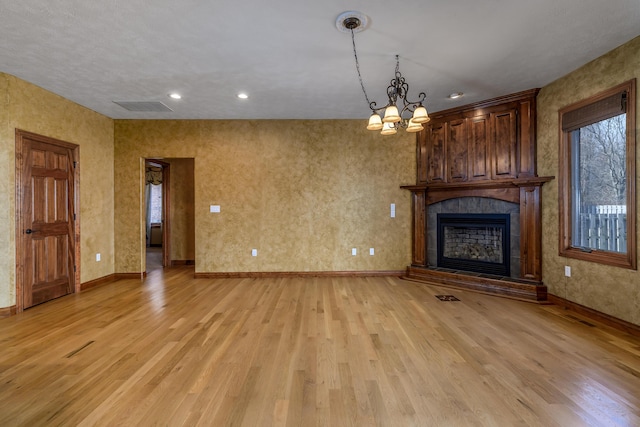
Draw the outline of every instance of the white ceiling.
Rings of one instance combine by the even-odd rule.
[[[361,71],[370,98],[380,105],[386,103],[385,92],[394,71],[396,54],[400,54],[400,70],[410,85],[409,95],[427,92],[426,108],[436,111],[547,84],[616,47],[640,35],[640,0],[408,0],[386,1],[358,0],[247,0],[241,1],[187,0],[0,0],[0,72],[9,73],[112,118],[207,119],[299,119],[366,118],[370,114],[357,78],[350,35],[336,30],[335,17],[347,10],[358,10],[369,17],[369,28],[355,36]],[[161,101],[174,112],[152,113],[129,112],[112,101]],[[455,102],[445,97],[456,90],[466,94]],[[166,94],[175,91],[184,95],[181,101],[170,100]],[[235,95],[245,90],[251,98],[242,101]]]

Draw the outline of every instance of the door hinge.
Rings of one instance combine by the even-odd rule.
[[[76,220],[76,215],[74,212],[73,217],[73,219]]]
[[[76,265],[73,266],[73,271],[76,272]]]
[[[77,161],[73,161],[73,168],[75,169],[77,165]]]

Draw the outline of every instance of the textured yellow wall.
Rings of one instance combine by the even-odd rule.
[[[43,89],[12,76],[0,73],[0,90],[2,94],[0,118],[0,173],[3,177],[0,181],[0,197],[3,206],[0,219],[0,294],[0,307],[15,305],[15,128],[80,145],[80,201],[81,241],[81,283],[114,273],[113,214],[113,120],[78,105]],[[96,252],[101,253],[101,262],[94,261]]]
[[[195,157],[195,258],[196,272],[344,271],[402,270],[411,262],[410,194],[398,186],[415,182],[415,136],[403,132],[390,138],[365,130],[366,122],[359,120],[312,121],[292,120],[269,121],[137,121],[115,120],[115,195],[116,272],[143,272],[141,221],[142,215],[140,175],[144,157]],[[389,203],[396,203],[397,217],[393,219],[389,216]],[[208,213],[211,204],[221,205],[221,214]],[[358,247],[358,256],[351,256],[351,247]],[[375,256],[368,256],[369,247],[375,247]],[[252,248],[258,249],[258,257],[251,257]]]
[[[9,115],[10,91],[9,86],[10,76],[0,73],[0,307],[4,308],[15,304],[15,214],[15,191],[14,187],[15,177],[15,133],[9,126]]]
[[[558,183],[557,178],[543,188],[543,279],[550,293],[635,324],[640,324],[640,276],[638,271],[612,267],[583,261],[559,257],[558,252],[559,215],[558,208]],[[633,78],[640,79],[640,36],[631,41],[543,88],[538,95],[538,172],[540,176],[552,175],[559,176],[558,165],[559,139],[558,110],[566,106]],[[572,266],[572,277],[568,278],[564,277],[564,265]],[[638,173],[640,174],[640,157],[636,160]],[[638,107],[635,112],[640,115],[640,97],[638,97]],[[640,126],[640,116],[636,120],[636,124]]]
[[[170,235],[171,240],[170,253],[170,259],[182,261],[195,259],[195,229],[194,216],[195,212],[194,187],[194,159],[165,159],[162,160],[170,164],[170,195],[171,201],[170,206],[171,210]]]

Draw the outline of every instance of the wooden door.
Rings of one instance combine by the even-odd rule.
[[[77,151],[76,145],[21,131],[16,132],[17,202],[16,218],[17,222],[17,308],[21,310],[64,295],[74,292],[77,280],[76,273],[77,240],[75,211]]]

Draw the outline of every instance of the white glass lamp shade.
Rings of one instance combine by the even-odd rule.
[[[395,127],[392,123],[384,123],[381,133],[383,135],[392,135],[397,133],[397,131]]]
[[[421,123],[416,123],[413,118],[411,120],[410,118],[408,125],[406,129],[406,132],[415,133],[413,132],[418,132],[424,129],[424,128]]]
[[[379,115],[374,113],[370,116],[367,128],[369,130],[375,130],[373,131],[381,130],[383,127],[382,121]]]
[[[385,114],[383,119],[381,120],[385,123],[392,123],[399,122],[401,119],[400,115],[399,115],[397,107],[395,105],[391,105],[385,109]]]
[[[414,111],[413,116],[411,120],[415,123],[425,123],[429,121],[430,121],[430,117],[428,115],[426,108],[423,106],[418,106]]]

